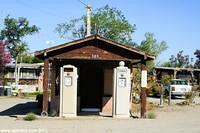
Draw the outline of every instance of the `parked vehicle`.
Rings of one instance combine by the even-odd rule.
[[[169,93],[171,88],[171,95],[174,96],[183,96],[187,93],[192,91],[192,86],[190,86],[187,80],[179,79],[173,79],[169,85],[165,86],[164,85],[165,92],[168,96]]]

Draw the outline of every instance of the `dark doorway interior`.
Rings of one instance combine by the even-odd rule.
[[[93,67],[84,66],[86,67],[81,67],[80,72],[80,97],[81,109],[86,108],[96,108],[101,109],[102,104],[103,84],[103,69],[99,67]]]

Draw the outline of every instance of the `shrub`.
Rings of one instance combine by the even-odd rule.
[[[43,94],[39,94],[36,96],[36,100],[38,101],[37,104],[37,105],[40,109],[43,105]]]
[[[42,95],[43,93],[44,92],[37,91],[36,92],[32,92],[31,95],[37,95],[35,96],[39,95]]]
[[[37,119],[37,118],[35,114],[31,112],[32,113],[27,113],[26,115],[23,119],[27,121],[32,121]]]
[[[189,92],[185,94],[185,98],[187,99],[188,104],[192,103],[195,97],[195,93],[193,92]]]
[[[150,119],[154,119],[158,116],[154,113],[156,112],[148,112],[147,117]]]

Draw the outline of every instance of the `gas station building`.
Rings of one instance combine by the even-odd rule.
[[[43,98],[43,107],[42,109],[44,114],[48,112],[49,93],[50,95],[50,110],[59,112],[59,116],[74,117],[83,113],[91,114],[95,112],[99,114],[115,117],[129,117],[129,108],[131,85],[132,66],[139,64],[141,69],[141,98],[142,104],[141,113],[141,117],[145,117],[146,107],[146,97],[147,75],[146,62],[154,59],[154,56],[137,49],[130,46],[121,44],[97,35],[92,35],[85,38],[56,46],[35,52],[35,56],[44,60],[44,68],[43,89],[44,93]]]

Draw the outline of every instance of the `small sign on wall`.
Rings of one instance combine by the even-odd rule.
[[[64,85],[67,86],[72,86],[72,77],[70,76],[65,76],[64,79]]]
[[[126,87],[126,78],[124,77],[120,77],[118,81],[118,85],[121,89],[122,88]]]
[[[147,85],[147,71],[146,70],[142,70],[141,77],[141,87],[145,87],[146,89]]]

